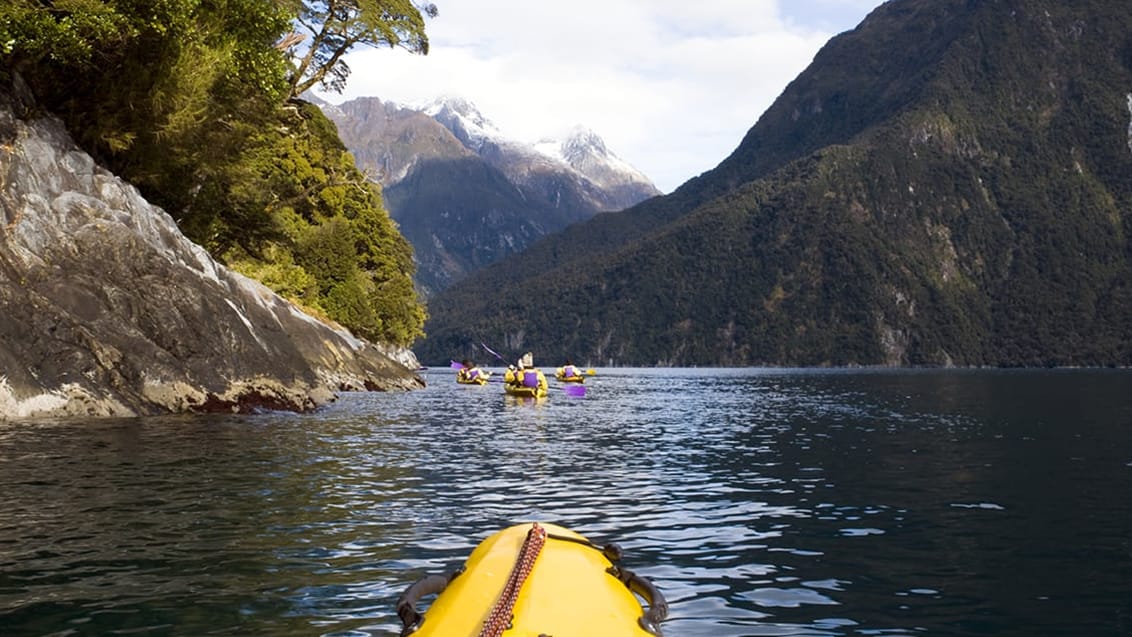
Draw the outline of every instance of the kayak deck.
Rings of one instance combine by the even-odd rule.
[[[508,395],[520,397],[535,398],[542,398],[547,396],[547,390],[542,387],[531,387],[504,383],[504,390]]]
[[[640,601],[626,582],[616,576],[619,571],[601,549],[592,545],[583,536],[554,524],[539,524],[545,531],[545,542],[538,551],[530,570],[514,598],[508,628],[500,634],[506,637],[537,637],[544,634],[559,637],[646,637],[658,634],[643,627],[650,624]],[[415,632],[407,633],[419,637],[441,636],[458,637],[480,635],[503,593],[534,524],[525,524],[504,529],[484,540],[469,556],[464,571],[452,579],[428,609]],[[668,608],[662,597],[648,584],[648,588],[660,599],[649,602],[653,606],[661,606],[659,619],[650,611],[652,627],[662,619]]]

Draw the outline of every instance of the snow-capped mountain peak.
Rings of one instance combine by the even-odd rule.
[[[543,154],[571,165],[588,157],[606,157],[611,154],[608,150],[603,139],[592,130],[582,125],[576,125],[561,138],[553,137],[544,137],[532,144],[533,148]]]
[[[568,163],[582,160],[588,157],[601,158],[607,158],[612,156],[601,137],[590,129],[580,125],[573,128],[561,145],[561,153]]]
[[[563,139],[543,138],[532,145],[535,150],[547,156],[563,162],[603,188],[607,188],[630,184],[647,185],[655,194],[659,194],[645,175],[610,151],[603,140],[596,132],[582,125],[576,125],[566,133]]]
[[[458,96],[444,96],[433,101],[419,110],[438,121],[447,128],[460,140],[474,150],[479,150],[487,143],[501,144],[506,141],[505,136],[489,119],[485,117],[471,101]]]
[[[344,143],[372,174],[381,176],[384,202],[412,245],[418,266],[416,282],[427,296],[480,268],[525,248],[542,237],[601,213],[623,210],[660,193],[648,179],[616,158],[597,134],[581,126],[558,138],[534,145],[507,137],[467,99],[447,97],[404,107],[372,98],[359,98],[325,110],[338,127]]]

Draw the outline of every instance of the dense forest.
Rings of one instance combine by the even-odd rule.
[[[1132,5],[1105,2],[889,0],[856,29],[833,38],[752,127],[730,158],[666,196],[576,225],[432,298],[426,336],[413,349],[425,363],[483,354],[478,342],[509,353],[531,350],[549,365],[566,358],[602,365],[723,365],[1126,366],[1132,364],[1132,181],[1132,140],[1129,129],[1132,74]]]
[[[185,234],[226,265],[258,279],[312,313],[341,324],[368,340],[407,345],[421,334],[426,313],[414,290],[412,250],[382,205],[380,188],[364,179],[330,121],[298,96],[315,86],[340,91],[351,72],[341,57],[354,46],[399,47],[426,54],[425,18],[436,15],[435,5],[393,0],[359,3],[336,0],[7,0],[0,8],[0,75],[27,84],[43,111],[60,117],[78,143],[107,168],[136,185],[145,197],[171,214]]]

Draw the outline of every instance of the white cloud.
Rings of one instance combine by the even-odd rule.
[[[506,134],[528,142],[582,123],[598,132],[613,151],[645,173],[665,192],[720,163],[735,147],[755,121],[834,33],[854,27],[881,0],[812,0],[808,2],[763,0],[575,0],[566,4],[508,0],[436,0],[441,14],[425,24],[432,48],[428,56],[414,56],[399,50],[358,50],[347,57],[352,73],[344,95],[323,96],[334,102],[366,95],[404,103],[422,102],[446,93],[467,97]]]

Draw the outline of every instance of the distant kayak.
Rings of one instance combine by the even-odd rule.
[[[586,377],[579,375],[572,375],[568,376],[560,370],[555,374],[555,379],[561,382],[578,383],[584,383]]]
[[[457,378],[457,383],[467,385],[486,385],[489,381],[489,375],[480,375],[473,378],[466,378],[459,376]]]
[[[650,581],[618,566],[621,550],[615,545],[597,547],[579,534],[554,524],[534,523],[512,526],[488,537],[472,552],[461,571],[427,577],[412,585],[398,600],[397,611],[403,622],[402,636],[504,637],[644,637],[660,635],[659,625],[667,615],[667,602]],[[415,604],[426,596],[438,595],[422,616]]]
[[[457,369],[456,378],[457,383],[471,385],[483,385],[487,383],[492,375],[491,372],[481,369],[469,361],[458,363],[452,360],[452,367]]]
[[[592,376],[596,373],[594,369],[590,368],[584,371],[568,361],[567,364],[557,368],[555,374],[556,380],[567,383],[584,383],[586,375]]]

